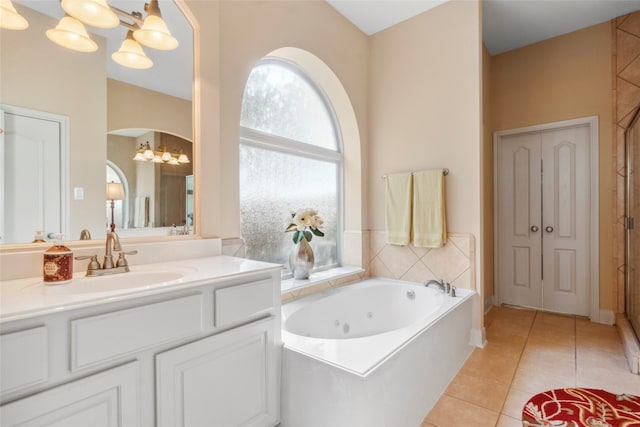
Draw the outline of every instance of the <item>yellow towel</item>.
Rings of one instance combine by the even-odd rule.
[[[446,226],[445,203],[444,178],[442,169],[430,170],[413,173],[413,244],[417,247],[422,247],[437,248],[443,246],[446,242]]]
[[[401,173],[386,176],[385,205],[385,225],[386,229],[387,243],[397,245],[406,245],[410,243],[411,233],[411,210],[412,178],[411,173]]]

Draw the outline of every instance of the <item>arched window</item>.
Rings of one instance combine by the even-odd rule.
[[[333,110],[322,90],[301,70],[293,64],[282,59],[268,58],[258,63],[251,72],[246,85],[242,103],[240,141],[240,190],[241,232],[244,239],[247,258],[286,264],[293,245],[292,234],[284,232],[291,220],[292,212],[308,208],[315,209],[323,220],[324,237],[315,236],[310,242],[315,254],[315,270],[324,269],[339,265],[339,240],[341,232],[342,164],[341,141]]]

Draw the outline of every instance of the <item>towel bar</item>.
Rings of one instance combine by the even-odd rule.
[[[447,168],[443,168],[442,171],[444,176],[447,176],[449,173],[449,169]],[[382,176],[383,179],[386,179],[387,177],[386,173],[385,175]],[[411,172],[412,174],[414,173],[412,172]]]

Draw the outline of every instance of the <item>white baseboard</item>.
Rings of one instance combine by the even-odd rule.
[[[472,329],[470,335],[470,345],[472,345],[479,348],[484,348],[487,342],[486,339],[486,331],[484,327],[480,328],[482,329]]]
[[[596,321],[597,323],[608,324],[606,325],[611,325],[615,324],[615,317],[616,319],[615,313],[611,310],[606,310],[600,309],[599,314],[599,319],[595,320],[596,319],[592,319],[592,321]]]
[[[484,299],[484,313],[486,314],[494,305],[494,297],[492,296],[486,296]]]

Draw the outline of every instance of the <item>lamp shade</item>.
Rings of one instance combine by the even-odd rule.
[[[65,12],[87,25],[100,28],[114,28],[118,26],[120,21],[118,17],[107,4],[105,0],[61,0],[61,5]]]
[[[134,38],[143,45],[154,49],[163,50],[172,50],[178,47],[178,42],[170,33],[165,22],[162,18],[158,4],[158,0],[151,0],[151,2],[145,7],[148,15],[144,21],[142,27],[134,31]]]
[[[124,200],[124,189],[122,184],[113,181],[106,184],[106,200]]]
[[[134,39],[132,30],[129,30],[126,38],[121,45],[120,49],[112,54],[112,59],[117,63],[128,68],[139,69],[147,69],[153,66],[153,63],[151,59],[147,57],[139,43]]]
[[[29,25],[27,20],[18,13],[10,0],[0,0],[0,28],[6,29],[17,30],[27,29]]]
[[[145,160],[151,160],[154,158],[155,154],[151,149],[148,143],[147,143],[146,147],[143,153],[143,158],[144,156]]]
[[[46,31],[46,36],[55,43],[66,48],[82,52],[92,52],[97,50],[98,46],[94,41],[90,39],[84,25],[78,20],[69,16],[64,16],[59,22],[55,29],[50,29]]]

